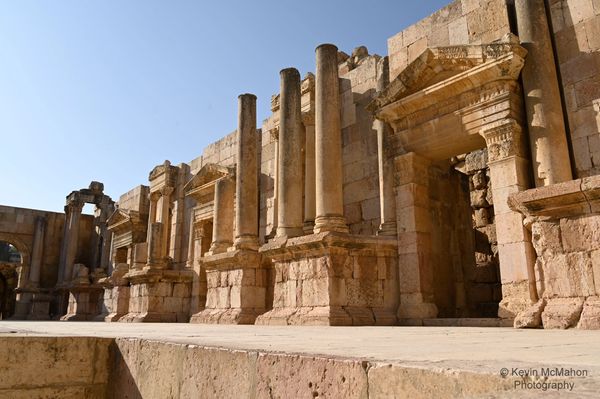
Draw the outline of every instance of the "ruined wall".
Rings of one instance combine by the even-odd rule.
[[[574,158],[576,177],[583,177],[600,173],[600,2],[591,0],[549,0],[552,24],[565,100]]]
[[[149,201],[148,199],[149,187],[144,185],[140,185],[123,194],[119,198],[118,203],[118,207],[121,209],[131,210],[139,212],[141,214],[149,214]]]
[[[427,47],[447,46],[461,44],[477,44],[488,43],[499,39],[505,34],[510,32],[509,20],[505,0],[457,0],[428,17],[407,28],[388,39],[388,53],[390,61],[390,80],[394,79],[406,66],[420,55]]]
[[[46,219],[46,225],[40,279],[40,288],[53,288],[57,281],[58,267],[62,243],[65,219],[65,215],[61,213],[5,206],[0,206],[0,239],[16,246],[19,251],[24,252],[24,257],[30,264],[32,255],[35,226],[37,217],[42,217]],[[80,219],[79,251],[77,259],[85,264],[91,255],[89,248],[92,233],[93,215],[82,215]]]

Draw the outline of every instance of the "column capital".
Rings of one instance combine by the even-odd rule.
[[[65,211],[68,208],[69,213],[74,211],[78,213],[81,213],[83,208],[85,204],[83,201],[77,200],[70,200],[65,207]]]
[[[168,186],[163,186],[159,191],[162,196],[165,197],[169,196],[174,191],[174,187]]]
[[[153,191],[155,192],[150,192],[148,193],[148,197],[149,201],[154,202],[158,201],[161,195],[161,192],[159,191]]]
[[[522,129],[519,123],[513,119],[508,119],[492,127],[482,129],[480,133],[485,140],[488,148],[488,156],[489,162],[499,161],[509,157],[516,156],[526,158],[526,151],[523,140]]]

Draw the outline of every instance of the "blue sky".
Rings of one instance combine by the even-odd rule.
[[[86,187],[92,179],[105,183],[105,192],[115,199],[131,188],[147,182],[148,172],[167,158],[174,164],[187,162],[200,155],[203,148],[236,128],[237,95],[248,92],[258,95],[258,122],[270,113],[270,96],[279,90],[279,70],[292,66],[298,68],[303,76],[314,69],[314,49],[319,43],[332,42],[348,54],[358,45],[366,45],[371,53],[386,54],[387,38],[445,5],[450,0],[390,1],[283,1],[140,1],[33,1],[0,1],[0,169],[3,179],[0,189],[0,204],[58,211],[62,211],[65,197],[70,191]]]

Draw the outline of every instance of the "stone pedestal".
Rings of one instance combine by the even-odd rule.
[[[123,277],[130,282],[128,313],[117,321],[123,322],[188,322],[189,316],[189,308],[191,300],[191,291],[193,272],[189,270],[164,270],[146,267],[142,270],[132,270]]]
[[[129,293],[130,289],[126,281],[123,277],[128,271],[128,264],[122,263],[116,266],[110,277],[100,279],[99,284],[104,288],[104,294],[99,305],[101,310],[99,315],[94,319],[100,321],[112,322],[117,321],[128,313],[129,301]]]
[[[274,260],[275,280],[273,309],[257,318],[256,324],[283,325],[396,325],[396,310],[398,306],[398,286],[397,243],[395,238],[355,236],[332,232],[327,232],[286,240],[277,240],[261,247],[261,254]]]
[[[38,292],[33,294],[31,304],[30,311],[27,317],[28,320],[50,320],[50,304],[53,298],[48,292],[41,290]]]
[[[224,324],[253,324],[257,316],[265,312],[266,298],[266,280],[267,270],[261,267],[261,256],[257,251],[240,249],[203,257],[202,262],[206,269],[207,283],[207,295],[206,306],[204,310],[192,316],[190,322],[195,323]]]
[[[104,292],[104,290],[100,284],[76,283],[69,287],[69,300],[66,314],[59,319],[63,321],[87,321],[94,320],[100,312],[99,306],[99,302]]]

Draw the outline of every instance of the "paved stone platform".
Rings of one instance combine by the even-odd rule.
[[[409,393],[413,397],[562,397],[597,397],[600,392],[600,331],[564,330],[517,330],[510,328],[439,327],[309,327],[233,326],[177,324],[133,324],[78,322],[25,322],[1,321],[0,326],[0,342],[9,337],[86,337],[115,338],[127,368],[132,369],[134,363],[144,362],[139,353],[135,359],[128,355],[146,345],[144,353],[158,359],[167,352],[159,346],[166,345],[169,353],[182,353],[167,356],[170,360],[161,366],[167,368],[187,350],[208,350],[226,354],[249,354],[256,370],[252,387],[257,397],[267,397],[278,389],[281,394],[293,394],[290,389],[306,389],[314,394],[320,392],[305,382],[316,376],[302,376],[302,370],[322,367],[315,364],[324,361],[330,365],[319,371],[315,369],[321,380],[341,367],[357,367],[358,375],[365,374],[363,387],[359,397],[400,397]],[[321,386],[321,396],[336,397],[343,394],[331,381],[328,388]],[[179,393],[168,397],[181,397],[185,383],[183,377],[179,381]],[[143,386],[132,372],[138,394],[143,392]],[[562,375],[545,376],[545,372],[579,374],[579,377]],[[260,362],[271,358],[268,374]],[[240,362],[229,359],[226,363],[235,368]],[[509,374],[505,379],[501,375],[503,368]],[[159,397],[141,393],[139,397]],[[298,379],[298,386],[294,386],[294,374]],[[163,384],[156,379],[147,383]],[[220,395],[215,387],[214,396]],[[249,362],[244,357],[245,368]],[[224,362],[220,367],[228,367]]]

